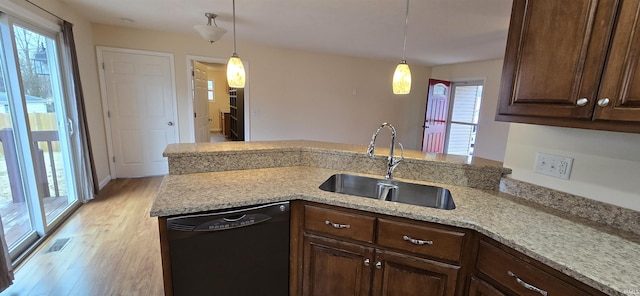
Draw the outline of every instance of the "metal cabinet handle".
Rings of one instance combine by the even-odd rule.
[[[515,278],[517,283],[524,287],[525,288],[532,291],[537,292],[542,295],[547,296],[548,294],[548,292],[523,281],[511,271],[509,271],[506,273],[510,276]]]
[[[578,99],[576,103],[577,103],[578,106],[584,106],[588,104],[589,100],[586,98],[581,98],[579,99]]]
[[[425,245],[425,244],[429,245],[433,245],[433,241],[429,240],[425,240],[415,239],[410,237],[406,235],[404,235],[403,238],[404,241],[408,241],[416,245]]]
[[[338,229],[346,229],[350,228],[350,225],[348,224],[340,224],[334,223],[328,220],[326,220],[325,223],[326,225],[330,225],[335,228]]]
[[[170,121],[166,124],[169,126],[173,126],[175,124],[171,121]]]
[[[598,99],[598,104],[600,107],[604,107],[608,106],[609,102],[610,104],[610,99],[608,98],[603,98],[599,100]]]
[[[364,260],[364,265],[366,266],[370,266],[370,259],[368,258]]]
[[[381,269],[382,268],[382,264],[379,260],[378,262],[376,262],[375,266],[377,269]]]

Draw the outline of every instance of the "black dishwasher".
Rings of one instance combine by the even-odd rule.
[[[289,202],[280,202],[271,204],[168,218],[168,235],[173,287],[173,294],[177,296],[186,295],[248,296],[261,295],[288,295],[289,279]]]

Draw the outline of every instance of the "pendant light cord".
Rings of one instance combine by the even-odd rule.
[[[235,15],[235,0],[232,0],[233,18],[233,54],[234,56],[237,55],[236,50],[236,32]]]
[[[404,33],[403,52],[402,57],[402,61],[405,62],[405,52],[406,48],[407,32],[408,21],[409,5],[409,0],[407,0],[406,10],[405,17]],[[235,30],[234,33],[235,35]]]

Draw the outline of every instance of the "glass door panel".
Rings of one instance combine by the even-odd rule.
[[[15,100],[10,90],[7,77],[5,77],[6,65],[3,58],[0,59],[0,214],[2,221],[6,242],[10,249],[14,249],[29,236],[35,234],[33,224],[30,213],[30,201],[24,188],[24,178],[21,172],[21,162],[19,158],[19,143],[16,133],[20,131],[14,127],[15,118],[12,114],[15,109],[10,105],[21,100]]]
[[[2,218],[4,233],[11,256],[14,260],[53,228],[54,224],[61,222],[63,216],[79,204],[72,160],[72,135],[77,142],[78,137],[69,127],[73,125],[68,119],[66,111],[65,86],[58,51],[59,32],[42,29],[0,12],[0,107],[0,214]]]
[[[69,181],[72,177],[72,169],[69,150],[69,134],[64,106],[63,93],[56,49],[56,41],[50,37],[33,31],[18,25],[14,25],[14,41],[16,46],[21,78],[26,101],[26,107],[33,146],[33,154],[37,178],[39,195],[44,206],[46,225],[50,224],[73,203],[78,199]]]

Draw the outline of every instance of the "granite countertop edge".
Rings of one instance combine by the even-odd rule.
[[[458,209],[448,211],[394,203],[322,191],[316,187],[331,174],[346,172],[310,167],[284,167],[276,168],[165,176],[150,212],[151,216],[162,217],[291,200],[303,200],[361,210],[381,214],[459,227],[474,230],[548,265],[607,294],[614,295],[625,295],[640,288],[640,262],[628,260],[629,256],[640,253],[640,246],[636,243],[515,202],[505,198],[506,194],[495,191],[418,181],[413,182],[446,187],[451,190]],[[609,256],[596,262],[588,262],[580,258],[590,259],[592,253],[605,253]],[[538,230],[524,224],[539,224]],[[295,184],[291,184],[290,178],[296,178]],[[241,189],[237,184],[246,184]],[[245,186],[250,182],[254,186]]]
[[[311,152],[351,156],[362,156],[368,147],[363,145],[336,143],[305,140],[288,140],[286,141],[265,141],[243,142],[203,143],[181,143],[171,144],[167,146],[163,153],[163,157],[200,157],[205,156],[230,155],[255,154],[269,152]],[[463,167],[468,170],[490,170],[507,174],[511,173],[511,169],[502,167],[502,163],[497,161],[475,157],[429,153],[411,150],[406,150],[405,162],[417,163],[430,162],[449,167]],[[378,147],[375,156],[386,157],[390,148]]]

